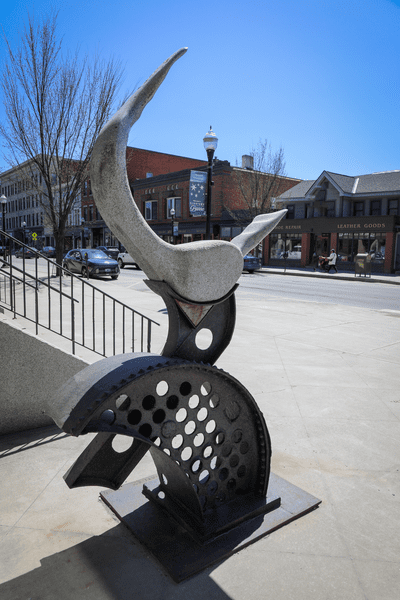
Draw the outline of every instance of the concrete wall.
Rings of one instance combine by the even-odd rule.
[[[51,345],[28,332],[23,331],[8,320],[0,320],[0,435],[40,427],[54,423],[51,418],[44,414],[44,407],[47,399],[51,399],[60,386],[76,373],[86,367],[88,363]]]

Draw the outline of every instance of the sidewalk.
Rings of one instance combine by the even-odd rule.
[[[62,477],[92,437],[71,438],[54,428],[0,437],[0,599],[5,600],[137,600],[266,600],[397,600],[400,583],[400,547],[399,524],[400,405],[399,401],[400,313],[307,302],[269,299],[263,304],[250,298],[239,288],[237,294],[237,321],[232,343],[216,363],[249,389],[265,416],[273,444],[272,472],[322,500],[321,507],[178,586],[161,569],[99,499],[100,487],[87,487],[69,490]],[[141,282],[127,289],[106,281],[108,290],[161,323],[160,331],[166,333],[167,319],[162,301]],[[136,481],[156,473],[150,456],[146,455],[127,481]],[[299,276],[338,277],[299,270]],[[263,273],[280,273],[277,269],[264,268]]]
[[[355,274],[350,272],[339,271],[335,274],[334,270],[327,274],[319,269],[315,271],[311,267],[295,268],[287,267],[285,270],[284,267],[275,267],[263,266],[259,272],[265,273],[296,276],[303,277],[326,278],[331,278],[350,281],[363,281],[373,283],[375,282],[389,284],[400,285],[400,273],[398,272],[394,274],[374,273],[369,276],[359,275],[355,276]]]

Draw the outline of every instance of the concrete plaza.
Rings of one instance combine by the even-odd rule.
[[[217,363],[247,387],[263,411],[272,440],[272,472],[322,500],[319,508],[181,584],[175,584],[98,498],[101,488],[89,487],[69,490],[62,477],[89,441],[89,435],[73,439],[54,427],[6,435],[0,438],[0,599],[5,600],[131,600],[270,599],[279,600],[395,600],[399,597],[400,579],[400,368],[400,311],[379,311],[320,303],[280,300],[256,301],[239,288],[237,295],[237,322],[233,341]],[[110,282],[99,282],[107,291],[162,324],[155,331],[154,352],[160,352],[168,325],[162,301],[141,282],[127,289]],[[146,455],[127,481],[136,481],[156,473],[150,456]]]

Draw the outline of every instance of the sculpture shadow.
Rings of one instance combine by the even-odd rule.
[[[78,598],[89,600],[130,600],[135,599],[146,600],[167,599],[180,600],[203,600],[207,598],[218,600],[229,600],[229,596],[211,579],[209,569],[179,584],[174,583],[148,555],[145,550],[126,529],[124,525],[120,524],[101,535],[93,537],[67,549],[42,559],[40,567],[0,585],[0,596],[2,600],[40,599],[45,600],[74,600]]]

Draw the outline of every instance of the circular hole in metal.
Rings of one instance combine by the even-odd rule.
[[[143,400],[142,403],[142,407],[146,410],[152,410],[154,407],[156,402],[155,398],[151,395],[147,395]]]
[[[217,482],[215,481],[211,481],[209,485],[207,487],[207,491],[208,495],[213,495],[217,492],[218,486]]]
[[[232,455],[229,460],[229,463],[232,468],[236,467],[239,463],[239,457],[236,455]]]
[[[225,439],[225,434],[222,432],[218,432],[215,437],[215,443],[218,445],[224,444],[223,443]]]
[[[181,454],[181,458],[183,461],[187,461],[188,460],[192,457],[193,451],[191,447],[187,446],[182,450]]]
[[[174,449],[178,449],[183,443],[183,436],[180,434],[178,434],[172,438],[171,444]]]
[[[212,389],[211,384],[207,381],[202,383],[200,390],[202,395],[205,396],[209,395],[210,394]]]
[[[232,439],[234,443],[238,443],[241,441],[242,437],[242,432],[240,429],[236,429],[238,430],[235,430],[232,436]]]
[[[166,404],[167,406],[170,410],[174,410],[178,406],[179,402],[179,398],[175,395],[171,395],[167,400]]]
[[[239,416],[241,411],[240,405],[235,401],[231,399],[226,405],[224,409],[224,413],[227,419],[231,422],[235,421]]]
[[[200,473],[199,478],[199,482],[200,484],[204,484],[209,480],[210,474],[208,470],[204,470]]]
[[[204,458],[208,458],[212,455],[213,451],[213,450],[212,446],[208,444],[203,450],[203,456]]]
[[[247,441],[243,441],[240,445],[240,453],[244,455],[245,454],[249,451],[249,445]]]
[[[204,434],[202,433],[197,433],[194,438],[193,441],[194,446],[199,447],[204,443]]]
[[[232,450],[232,445],[229,443],[225,443],[222,448],[221,453],[223,457],[225,457],[229,456]]]
[[[228,489],[231,490],[235,489],[236,485],[236,480],[232,478],[228,480],[227,484],[226,484]]]
[[[170,420],[165,422],[164,422],[161,427],[161,434],[166,438],[170,438],[174,436],[176,432],[177,426],[175,421]]]
[[[189,395],[192,389],[192,387],[190,383],[188,382],[183,382],[180,387],[180,391],[181,395],[185,396]]]
[[[210,463],[210,467],[213,471],[214,470],[218,469],[221,464],[222,461],[220,457],[219,456],[215,456],[211,459]]]
[[[196,409],[199,403],[199,396],[197,395],[193,395],[189,400],[188,404],[191,409]]]
[[[157,495],[158,498],[162,500],[166,499],[165,498],[165,493],[163,491],[159,491]]]
[[[184,428],[185,433],[188,435],[189,435],[193,434],[197,427],[195,422],[192,420],[187,422]]]
[[[193,473],[197,473],[201,468],[202,467],[202,463],[201,463],[200,459],[196,459],[193,463],[192,462],[191,469]]]
[[[132,425],[136,425],[139,424],[142,418],[142,415],[140,411],[136,409],[131,411],[130,411],[127,418],[128,423]]]
[[[208,410],[204,407],[203,407],[198,411],[197,416],[198,421],[202,422],[203,421],[207,418],[208,414]]]
[[[116,400],[115,405],[116,403],[116,408],[121,411],[124,411],[128,409],[130,405],[130,398],[125,394],[121,394]]]
[[[161,409],[159,409],[155,411],[153,415],[153,422],[157,424],[159,424],[163,422],[166,416],[165,411]]]
[[[204,328],[203,328],[196,334],[195,339],[195,343],[198,349],[201,350],[207,350],[212,345],[213,339],[213,335],[210,329]]]
[[[213,395],[209,400],[209,407],[213,409],[218,407],[219,403],[220,402],[219,397],[217,394],[213,394]]]
[[[205,425],[206,432],[210,434],[211,433],[216,430],[216,423],[212,418],[211,420],[207,422],[206,427]]]
[[[245,465],[241,465],[238,469],[237,472],[238,477],[242,478],[243,477],[245,476],[246,472],[246,467]]]
[[[154,445],[158,446],[158,448],[161,444],[161,439],[158,437],[156,437],[153,441]]]
[[[164,485],[167,485],[168,483],[167,477],[163,474],[161,474],[162,481]]]
[[[101,414],[100,419],[100,420],[108,425],[112,425],[114,422],[116,418],[116,415],[112,410],[108,409]]]
[[[186,419],[187,415],[187,410],[184,408],[182,408],[178,410],[175,416],[176,421],[178,422],[182,422]]]
[[[150,438],[152,432],[152,428],[150,424],[146,423],[143,423],[139,428],[139,433],[143,436],[149,438]]]
[[[134,438],[129,437],[122,435],[116,435],[113,439],[111,444],[114,451],[118,453],[122,453],[130,449],[134,441]]]
[[[166,395],[168,393],[169,387],[167,382],[163,380],[158,383],[156,387],[156,391],[157,395],[161,397]]]
[[[222,481],[226,480],[229,475],[229,470],[226,468],[222,468],[219,473],[219,479]]]
[[[166,453],[169,457],[171,454],[171,453],[169,449],[167,448],[165,448],[163,449],[164,453]]]

